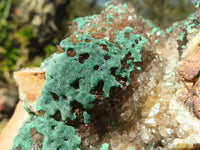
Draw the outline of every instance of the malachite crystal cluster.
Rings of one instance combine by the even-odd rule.
[[[76,132],[73,126],[68,125],[68,121],[72,121],[76,120],[76,115],[74,111],[73,104],[76,103],[80,104],[84,110],[83,115],[85,124],[89,124],[91,119],[91,115],[96,104],[97,103],[96,98],[98,95],[95,90],[99,83],[103,83],[103,95],[105,98],[109,98],[111,88],[115,87],[119,87],[121,88],[130,84],[130,73],[135,69],[134,62],[142,62],[141,53],[145,46],[147,39],[141,35],[133,33],[134,29],[128,26],[123,30],[115,31],[115,37],[113,42],[106,39],[97,39],[93,37],[87,32],[83,34],[79,33],[74,34],[77,37],[74,43],[68,38],[61,41],[60,46],[64,51],[64,53],[58,54],[54,54],[47,65],[48,67],[46,74],[46,80],[43,86],[41,95],[37,101],[37,111],[45,114],[42,116],[38,116],[30,112],[30,117],[24,123],[14,141],[13,150],[20,148],[23,150],[29,149],[35,145],[30,134],[31,130],[34,129],[42,136],[43,143],[39,148],[46,149],[63,149],[74,150],[78,149],[81,142],[81,140],[76,134]],[[94,17],[86,17],[75,19],[78,25],[78,30],[85,29],[85,23]],[[111,14],[107,14],[107,24],[113,24],[109,21],[114,18]],[[123,85],[117,78],[122,78],[126,82]],[[108,149],[109,145],[103,145],[101,149]],[[118,8],[119,15],[123,12]]]
[[[47,69],[45,77],[46,77],[40,96],[37,100],[36,112],[31,111],[25,107],[31,116],[23,124],[14,140],[13,150],[41,149],[46,150],[53,150],[57,149],[68,150],[77,150],[91,147],[90,140],[96,140],[92,143],[99,144],[95,148],[102,150],[109,150],[111,142],[107,139],[103,139],[104,130],[111,130],[110,138],[115,136],[116,132],[132,138],[126,138],[126,142],[130,139],[137,141],[141,141],[143,145],[147,145],[147,149],[151,147],[156,147],[156,144],[148,145],[155,142],[151,139],[158,138],[158,142],[162,140],[162,136],[154,135],[153,128],[151,132],[151,122],[148,122],[149,117],[153,117],[157,115],[162,108],[164,113],[166,110],[166,115],[158,118],[166,118],[167,114],[173,112],[163,109],[169,107],[169,99],[165,100],[170,95],[164,90],[169,89],[172,93],[175,91],[167,87],[173,85],[172,75],[176,76],[176,69],[172,63],[176,64],[184,49],[191,33],[195,32],[199,22],[199,16],[198,12],[192,15],[185,21],[177,23],[165,30],[157,27],[149,21],[137,16],[135,10],[130,6],[125,4],[116,6],[111,3],[107,3],[105,8],[100,14],[87,17],[78,18],[73,21],[70,29],[73,34],[59,43],[63,53],[56,53],[42,63]],[[148,116],[144,116],[150,112],[150,107],[158,109],[157,111]],[[143,132],[155,138],[149,138],[147,143],[146,137],[143,137]],[[154,102],[159,99],[158,107],[152,107]],[[169,43],[169,39],[173,40],[171,49],[166,43]],[[98,126],[95,120],[102,121],[102,124]],[[139,129],[131,129],[136,126],[136,121]],[[127,144],[121,146],[128,148]],[[162,103],[166,102],[164,108]],[[163,120],[157,122],[162,124]],[[199,0],[196,6],[199,7]],[[172,56],[171,53],[178,54]],[[146,118],[146,123],[142,124]],[[129,133],[129,129],[134,132]],[[103,134],[98,136],[98,132]],[[91,135],[91,139],[86,139]],[[99,109],[99,106],[104,108]],[[140,112],[143,108],[143,113]],[[165,50],[168,49],[169,53]],[[175,76],[173,80],[176,80]]]

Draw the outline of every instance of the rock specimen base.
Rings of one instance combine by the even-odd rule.
[[[33,70],[28,71],[25,76],[23,70],[15,73],[21,97],[30,116],[25,122],[14,141],[14,145],[12,149],[63,149],[74,150],[78,149],[93,150],[99,149],[104,150],[110,149],[114,150],[151,149],[198,149],[200,145],[200,95],[199,70],[200,42],[199,23],[200,19],[199,14],[199,7],[197,2],[197,11],[186,20],[181,22],[175,23],[169,28],[164,30],[157,27],[149,21],[137,15],[136,11],[130,6],[125,4],[115,5],[109,2],[101,14],[75,19],[70,27],[72,35],[63,40],[58,47],[58,52],[54,54],[41,65],[42,72],[33,72]],[[31,84],[34,80],[39,82]],[[38,91],[35,87],[42,89]],[[41,79],[39,74],[43,74]],[[30,97],[31,94],[35,96]]]

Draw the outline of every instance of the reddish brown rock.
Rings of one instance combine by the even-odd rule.
[[[196,117],[200,119],[200,80],[198,80],[193,87],[193,94],[192,92],[193,96],[192,100],[193,98],[193,109],[194,113],[196,116]]]
[[[182,77],[186,80],[190,80],[188,81],[194,80],[197,76],[200,70],[200,47],[198,46],[196,50],[189,56],[186,59],[183,63],[181,67],[179,72],[181,77]]]
[[[196,96],[193,96],[193,101],[194,113],[196,116],[196,117],[200,119],[200,97]]]

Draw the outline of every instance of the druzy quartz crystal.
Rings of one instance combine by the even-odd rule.
[[[199,25],[198,2],[197,5],[197,11],[186,20],[181,22],[175,23],[167,29],[161,29],[157,27],[148,20],[141,18],[130,4],[123,4],[115,5],[111,3],[107,3],[105,9],[98,15],[89,16],[75,19],[70,26],[71,35],[60,42],[58,52],[53,55],[42,63],[41,67],[44,71],[45,77],[40,96],[35,98],[34,108],[32,108],[23,90],[21,90],[21,99],[25,102],[24,106],[31,116],[25,121],[14,141],[14,145],[11,149],[20,149],[24,150],[31,149],[66,149],[70,150],[83,149],[117,150],[150,149],[197,148],[200,143],[200,134],[199,130],[200,124],[200,119],[199,76],[198,78],[199,68]],[[20,88],[20,74],[16,72],[16,78]]]

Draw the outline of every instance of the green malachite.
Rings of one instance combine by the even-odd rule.
[[[28,149],[32,146],[32,141],[29,133],[31,128],[35,128],[40,134],[44,136],[43,148],[44,150],[49,144],[52,149],[60,148],[72,150],[79,149],[80,142],[80,138],[76,136],[75,128],[64,123],[69,120],[75,120],[76,116],[73,110],[72,103],[76,102],[82,105],[85,110],[83,113],[84,119],[84,123],[90,123],[92,110],[95,105],[95,95],[91,91],[95,89],[99,82],[103,82],[104,97],[109,97],[109,92],[112,87],[124,87],[116,80],[116,76],[126,79],[126,85],[129,85],[130,81],[130,74],[134,69],[134,62],[140,62],[142,61],[140,53],[145,47],[147,39],[138,34],[132,34],[133,30],[131,27],[127,27],[124,31],[119,31],[116,36],[114,43],[112,43],[105,39],[93,39],[88,33],[82,34],[77,34],[78,39],[76,44],[73,43],[68,39],[61,41],[60,46],[66,52],[59,54],[54,54],[51,59],[45,62],[48,67],[46,74],[46,80],[43,86],[41,95],[37,101],[37,111],[45,111],[44,118],[35,116],[30,117],[22,127],[19,132],[19,134],[15,139],[13,150],[19,146],[23,149]],[[127,60],[128,69],[122,67],[122,63],[128,54],[130,54],[131,59]],[[62,121],[60,122],[56,121],[53,117],[59,110]],[[53,95],[58,97],[59,101],[55,101]],[[116,70],[114,74],[110,73],[112,69]],[[75,55],[69,55],[69,52],[73,52]],[[126,37],[126,33],[131,36]],[[52,130],[52,126],[54,126],[54,130]],[[34,118],[34,121],[29,121]],[[25,144],[21,141],[26,141]]]
[[[78,103],[83,109],[84,124],[89,124],[92,119],[91,117],[93,109],[97,105],[96,98],[97,94],[94,92],[99,83],[103,84],[103,95],[105,98],[109,98],[111,88],[116,87],[123,88],[123,85],[117,79],[118,77],[126,81],[126,87],[131,83],[130,75],[135,67],[137,72],[143,69],[134,64],[142,61],[141,51],[144,49],[148,39],[139,34],[135,34],[134,29],[128,26],[120,31],[116,28],[113,28],[117,13],[120,20],[123,14],[127,12],[128,6],[124,3],[123,8],[119,8],[111,4],[107,3],[107,10],[114,10],[118,12],[115,14],[111,13],[106,14],[105,21],[106,27],[101,26],[92,20],[95,18],[97,20],[104,16],[98,15],[89,16],[81,18],[78,18],[73,21],[77,27],[77,31],[75,31],[74,35],[77,41],[70,41],[70,37],[60,42],[60,46],[64,51],[64,53],[54,54],[49,58],[45,60],[42,67],[47,66],[46,79],[40,96],[37,101],[37,106],[36,108],[38,112],[45,112],[43,117],[34,114],[25,106],[26,110],[30,113],[30,117],[23,124],[14,140],[14,145],[11,149],[16,150],[19,146],[23,150],[31,149],[33,142],[29,131],[34,128],[40,135],[44,137],[42,145],[43,150],[67,149],[68,150],[79,150],[81,139],[76,135],[76,131],[74,127],[67,124],[69,122],[77,119],[73,106],[74,103]],[[176,28],[180,28],[182,31],[178,33],[179,35],[177,40],[180,48],[184,49],[185,45],[184,41],[188,33],[193,32],[193,27],[200,24],[194,14],[186,21],[179,22],[180,24],[176,23],[171,27],[165,30],[162,30],[146,19],[140,18],[141,23],[148,27],[150,31],[150,36],[157,36],[166,37],[168,34],[173,32]],[[89,33],[78,33],[82,29],[84,32],[88,23],[90,23],[92,28],[99,27],[91,33],[101,32],[98,30],[110,29],[111,27],[115,33],[112,43],[106,39],[96,39],[91,37]],[[109,150],[109,144],[104,143],[100,149],[105,150]],[[60,120],[56,120],[55,116],[56,112],[60,114]],[[153,41],[157,44],[162,41],[158,38]],[[196,7],[199,7],[200,1],[198,1]],[[126,59],[128,55],[130,59]],[[126,67],[122,66],[125,64]]]

